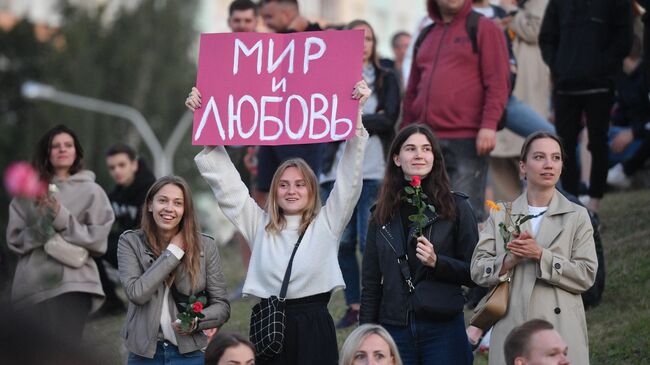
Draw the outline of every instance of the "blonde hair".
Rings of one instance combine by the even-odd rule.
[[[300,235],[304,232],[320,211],[321,205],[317,179],[313,171],[305,161],[301,158],[294,158],[286,161],[280,165],[274,174],[271,184],[267,204],[267,211],[271,217],[265,228],[268,233],[276,234],[286,227],[286,220],[280,207],[277,202],[277,192],[282,174],[289,168],[296,168],[302,175],[309,193],[309,199],[306,209],[302,212],[301,223],[299,229]]]
[[[169,242],[163,242],[160,237],[158,227],[154,221],[153,214],[149,209],[156,194],[165,186],[169,184],[175,185],[182,191],[184,199],[184,209],[183,216],[179,224],[179,228],[183,233],[183,240],[185,244],[185,254],[181,260],[181,264],[190,277],[192,289],[196,289],[200,272],[200,264],[201,240],[199,232],[200,228],[196,218],[190,188],[184,179],[178,176],[165,176],[160,178],[152,185],[147,193],[142,209],[141,228],[145,235],[148,243],[155,256],[159,257],[165,249]],[[169,278],[169,281],[173,280],[173,275]]]
[[[352,331],[345,341],[341,349],[341,354],[339,362],[339,365],[352,365],[354,361],[354,357],[356,353],[364,340],[373,334],[375,334],[382,338],[388,345],[390,351],[390,355],[393,356],[395,365],[402,365],[402,361],[396,344],[391,336],[382,326],[375,324],[364,324]]]

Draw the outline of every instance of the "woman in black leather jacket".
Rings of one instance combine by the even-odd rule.
[[[451,190],[441,150],[430,128],[420,124],[412,124],[400,131],[391,145],[386,171],[377,202],[371,218],[363,261],[360,323],[381,323],[395,339],[404,364],[472,364],[473,358],[465,332],[463,312],[464,299],[461,285],[473,286],[469,271],[472,254],[478,238],[477,225],[472,209],[465,194]],[[435,206],[435,212],[427,209],[422,236],[415,238],[415,228],[408,217],[417,213],[416,208],[406,200],[405,188],[414,176],[420,177],[422,192],[427,196],[425,203]]]

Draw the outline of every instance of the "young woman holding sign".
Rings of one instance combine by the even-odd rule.
[[[243,291],[244,295],[262,299],[279,294],[287,265],[297,242],[301,242],[295,254],[286,297],[286,326],[282,352],[271,360],[258,359],[257,364],[336,364],[338,356],[335,328],[327,307],[332,291],[343,288],[344,283],[338,261],[338,243],[360,195],[362,184],[361,167],[368,136],[361,117],[363,107],[370,94],[370,89],[364,80],[356,84],[351,97],[360,100],[356,129],[352,138],[348,140],[337,173],[336,183],[325,205],[321,208],[317,179],[311,168],[301,159],[291,159],[283,163],[274,173],[266,211],[254,202],[223,146],[207,147],[194,158],[199,170],[211,187],[222,210],[250,243],[252,255]],[[200,105],[200,99],[194,91],[190,96],[193,105]]]

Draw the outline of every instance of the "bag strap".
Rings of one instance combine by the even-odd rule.
[[[408,263],[408,257],[404,249],[403,244],[400,249],[399,253],[387,238],[387,242],[396,256],[398,265],[399,265],[402,276],[406,282],[409,293],[413,293],[415,291],[415,287],[413,281],[412,275]]]
[[[408,235],[399,247],[400,249],[399,251],[395,248],[391,242],[392,240],[385,236],[383,232],[385,226],[380,229],[380,232],[394,253],[397,259],[397,262],[400,268],[400,271],[410,293],[415,292],[415,284],[418,279],[422,280],[422,275],[413,278],[408,261],[408,256],[405,248],[408,243]],[[428,224],[430,228],[429,233],[429,238],[431,235],[431,225],[437,221],[439,216],[435,213],[431,220]],[[389,232],[388,234],[392,239],[392,235]]]
[[[286,292],[287,294],[289,280],[291,275],[292,265],[296,252],[305,233],[304,231],[299,237],[295,245],[287,267],[280,291],[279,298],[280,301],[284,301],[286,297]]]
[[[420,32],[416,41],[414,45],[413,55],[413,59],[415,59],[419,50],[419,49],[425,38],[432,29],[436,24],[435,22],[423,28]]]
[[[472,45],[472,49],[474,54],[479,54],[479,49],[477,36],[479,23],[480,19],[483,15],[473,10],[468,14],[466,21],[466,31],[470,39]]]
[[[483,15],[473,10],[467,16],[465,27],[471,42],[473,54],[479,54],[479,49],[477,36],[478,30],[478,26],[480,19]],[[413,59],[415,59],[421,45],[426,37],[434,27],[436,24],[435,22],[427,26],[422,29],[419,34],[414,45],[413,55]]]

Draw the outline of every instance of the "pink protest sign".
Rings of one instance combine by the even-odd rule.
[[[347,31],[306,32],[287,34],[244,33],[212,34],[202,34],[200,40],[199,67],[197,77],[197,87],[202,95],[202,107],[195,112],[192,139],[194,145],[271,145],[317,143],[350,138],[355,128],[358,103],[350,97],[354,86],[362,77],[363,30]]]

